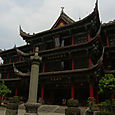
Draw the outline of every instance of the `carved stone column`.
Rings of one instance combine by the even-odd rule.
[[[35,55],[30,57],[31,61],[32,61],[31,70],[30,80],[29,93],[29,97],[28,101],[25,105],[26,111],[25,115],[38,115],[37,110],[40,105],[41,104],[37,103],[37,95],[38,87],[39,73],[39,66],[42,59],[39,55],[38,57],[38,50],[39,52],[38,46],[35,50]]]

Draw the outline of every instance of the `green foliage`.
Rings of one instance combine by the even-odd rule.
[[[103,76],[102,78],[99,82],[99,91],[100,95],[101,93],[105,93],[103,92],[107,90],[112,91],[112,88],[115,88],[115,76],[114,78],[113,74],[105,74],[104,78]]]
[[[93,97],[89,97],[88,100],[88,104],[89,106],[95,104],[95,98]]]
[[[95,107],[96,109],[97,105],[95,103],[95,98],[93,97],[89,97],[88,100],[88,105],[90,109],[91,112]]]
[[[70,107],[78,107],[79,105],[79,101],[78,100],[70,99],[67,101],[67,106]]]
[[[115,107],[115,99],[111,99],[113,100],[109,99],[105,101],[100,103],[100,104],[97,105],[101,108],[102,111],[111,111],[111,106],[113,110]],[[111,103],[111,101],[112,101],[112,102]]]
[[[112,106],[114,106],[115,108],[115,99],[112,99]]]
[[[0,85],[0,96],[3,97],[7,95],[9,93],[11,93],[11,89],[10,91],[5,84],[5,82],[3,80]]]
[[[66,109],[65,110],[65,115],[80,115],[80,109],[76,107],[70,107]]]
[[[99,104],[98,104],[102,111],[110,111],[111,110],[110,106],[111,104],[110,100],[105,100],[107,101],[102,102]]]
[[[98,112],[94,115],[115,115],[113,112],[103,111],[99,112]]]

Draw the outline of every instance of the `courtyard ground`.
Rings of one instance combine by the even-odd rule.
[[[38,110],[39,115],[65,115],[65,108],[68,108],[65,106],[51,105],[41,105]],[[25,113],[25,109],[23,103],[21,106],[20,104],[18,111],[18,115],[24,115]],[[0,115],[5,115],[6,109],[7,108],[0,108]],[[86,115],[84,114],[87,109],[83,107],[80,107],[81,111],[81,115]]]
[[[39,114],[40,115],[65,115],[65,109],[66,107],[55,105],[44,105],[40,107],[38,111],[40,112],[38,112]],[[19,105],[18,114],[19,115],[24,115],[25,111],[25,109],[23,105],[21,105],[20,107]],[[0,108],[0,115],[5,115],[6,109],[7,108]]]

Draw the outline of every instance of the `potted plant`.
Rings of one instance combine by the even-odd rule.
[[[79,106],[79,102],[76,98],[76,100],[74,99],[70,99],[67,101],[67,105],[68,107],[69,108],[65,109],[65,115],[80,115],[80,109],[78,108]]]
[[[96,106],[97,107],[95,103],[95,98],[93,97],[89,97],[88,100],[88,104],[89,110],[87,111],[87,115],[93,115],[93,110]]]

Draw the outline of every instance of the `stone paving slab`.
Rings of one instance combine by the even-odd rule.
[[[57,113],[65,113],[65,109],[68,107],[62,107],[64,106],[60,107],[62,106],[58,106],[55,110],[54,112]]]
[[[5,110],[0,109],[0,115],[5,115]]]
[[[40,112],[54,112],[56,109],[57,108],[59,107],[56,105],[41,105],[38,110]]]

